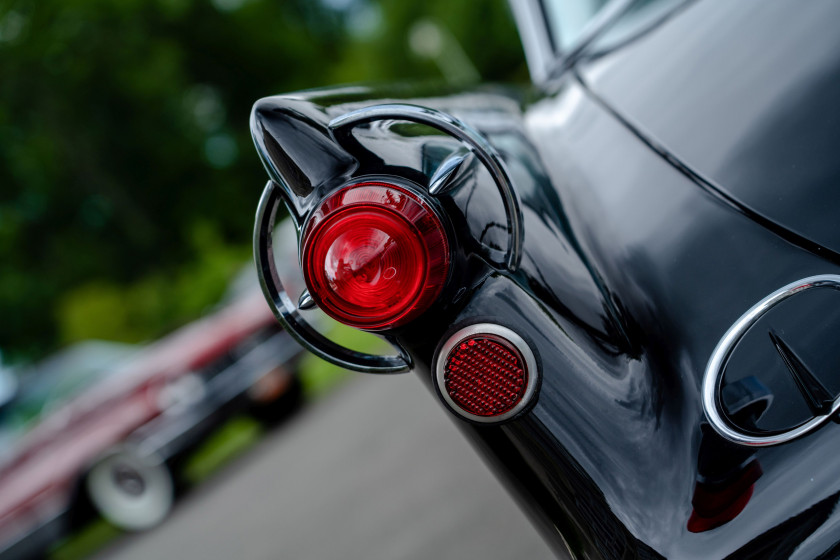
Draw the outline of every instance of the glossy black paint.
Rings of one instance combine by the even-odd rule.
[[[621,46],[579,66],[588,84],[605,102],[693,170],[704,176],[713,187],[747,209],[831,250],[834,261],[840,263],[840,230],[836,213],[840,198],[836,180],[840,172],[840,159],[835,156],[840,140],[840,40],[835,23],[840,20],[840,4],[831,0],[816,0],[806,5],[795,0],[738,0],[703,0],[690,3],[674,17]]]
[[[473,159],[460,168],[454,186],[433,201],[450,221],[454,248],[452,276],[438,304],[416,321],[391,334],[410,352],[418,374],[430,383],[436,348],[457,327],[490,320],[511,328],[530,342],[542,367],[542,385],[532,410],[502,426],[476,426],[453,418],[509,486],[554,548],[588,558],[835,558],[840,552],[840,476],[840,426],[832,423],[799,440],[776,447],[749,449],[725,441],[705,422],[700,394],[704,368],[718,340],[743,312],[782,285],[814,274],[838,274],[840,259],[831,247],[838,230],[826,226],[839,201],[828,185],[840,178],[839,161],[821,146],[838,147],[837,127],[800,124],[796,111],[825,111],[829,124],[838,108],[798,108],[784,96],[748,111],[746,107],[768,79],[807,94],[820,80],[805,82],[783,62],[777,68],[756,54],[760,69],[697,62],[709,48],[748,53],[753,36],[745,28],[767,36],[767,19],[799,4],[779,2],[755,20],[739,15],[749,4],[706,0],[694,3],[616,51],[586,59],[549,86],[551,91],[490,90],[421,97],[419,92],[362,90],[317,92],[263,99],[255,106],[256,142],[278,147],[263,151],[272,177],[293,193],[292,210],[302,222],[315,200],[349,180],[365,175],[396,175],[426,185],[442,162],[463,148],[448,137],[392,121],[356,131],[357,148],[334,151],[322,124],[357,107],[400,100],[451,113],[482,132],[501,154],[520,197],[525,235],[521,268],[512,274],[501,265],[507,233],[502,205],[484,168]],[[826,303],[797,309],[790,319],[767,315],[764,326],[785,334],[738,350],[744,372],[731,377],[732,386],[766,364],[786,368],[778,339],[798,351],[812,330],[822,346],[807,361],[814,372],[832,366],[840,352],[834,328],[837,309]],[[753,421],[790,422],[809,411],[794,389],[773,386],[759,409],[731,407],[732,416],[750,413]],[[759,134],[781,121],[799,123],[782,179],[774,171],[783,137]],[[799,59],[837,39],[837,33],[814,44],[785,42],[785,59]],[[813,74],[833,75],[833,57],[808,60]],[[685,28],[699,27],[718,39],[686,41]],[[653,60],[672,65],[646,79]],[[295,115],[294,125],[285,124],[279,115]],[[821,144],[815,153],[799,142]],[[819,9],[834,10],[839,4],[826,2]]]
[[[837,268],[833,264],[790,244],[694,184],[692,178],[649,149],[574,83],[557,95],[533,105],[525,119],[546,163],[578,241],[629,319],[631,342],[642,349],[641,356],[619,355],[605,365],[596,348],[587,349],[584,338],[575,337],[577,352],[599,362],[572,364],[554,374],[545,373],[543,391],[534,414],[538,416],[552,389],[572,400],[552,405],[542,422],[552,427],[543,436],[565,434],[554,440],[567,450],[580,449],[574,456],[601,490],[609,507],[633,535],[667,557],[715,558],[733,553],[786,519],[837,492],[826,456],[838,436],[836,426],[829,426],[807,439],[756,454],[765,474],[757,482],[752,500],[737,519],[710,532],[698,534],[688,533],[693,481],[698,476],[703,420],[698,389],[706,361],[719,338],[740,314],[765,295],[794,279]],[[549,115],[564,114],[563,127],[554,127]],[[559,364],[560,356],[552,356],[543,363]],[[567,357],[573,350],[553,347]],[[833,543],[837,535],[822,537]]]

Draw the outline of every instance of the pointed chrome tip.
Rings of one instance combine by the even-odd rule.
[[[301,295],[298,302],[298,308],[302,310],[307,310],[315,308],[317,305],[313,298],[311,296],[308,290],[305,290]]]

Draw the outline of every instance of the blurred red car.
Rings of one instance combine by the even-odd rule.
[[[233,412],[248,408],[264,421],[277,418],[300,401],[300,385],[293,371],[301,348],[288,334],[279,329],[260,292],[254,292],[144,348],[101,342],[83,342],[20,374],[18,390],[0,406],[0,559],[26,558],[43,553],[83,512],[97,511],[110,522],[126,530],[141,530],[159,523],[172,507],[175,485],[169,467]]]

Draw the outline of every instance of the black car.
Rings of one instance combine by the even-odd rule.
[[[270,179],[259,203],[255,233],[256,260],[265,293],[278,318],[309,350],[331,362],[369,373],[417,372],[514,493],[558,553],[585,558],[828,558],[840,557],[840,457],[835,464],[840,398],[840,68],[840,3],[833,0],[635,0],[512,1],[534,83],[528,86],[482,86],[466,90],[351,87],[264,98],[254,106],[250,128]],[[392,356],[371,356],[340,347],[310,327],[307,317],[315,306],[347,325],[380,334],[396,348]],[[286,293],[272,255],[271,235],[278,212],[287,211],[297,227],[306,292]]]

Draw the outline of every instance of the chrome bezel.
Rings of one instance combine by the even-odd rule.
[[[503,422],[517,416],[531,405],[536,395],[539,383],[540,373],[535,356],[531,348],[520,335],[508,328],[497,324],[487,323],[469,325],[459,330],[449,337],[440,348],[437,357],[434,374],[434,381],[436,389],[442,400],[451,411],[464,418],[482,424],[493,424]],[[528,376],[526,388],[521,401],[506,413],[491,417],[475,415],[461,408],[449,395],[445,386],[445,366],[447,358],[452,349],[464,340],[477,336],[481,336],[506,342],[512,344],[520,354],[524,362]]]
[[[705,370],[702,389],[702,404],[707,419],[716,432],[726,439],[740,445],[759,447],[779,445],[804,436],[828,421],[840,410],[840,395],[835,399],[829,412],[824,415],[817,416],[807,422],[789,430],[765,436],[759,436],[744,432],[726,421],[720,395],[725,368],[730,357],[738,343],[750,328],[764,315],[774,307],[796,294],[814,288],[826,287],[840,289],[840,275],[825,274],[805,278],[789,284],[777,290],[761,300],[740,317],[729,329],[719,342],[713,352]]]

